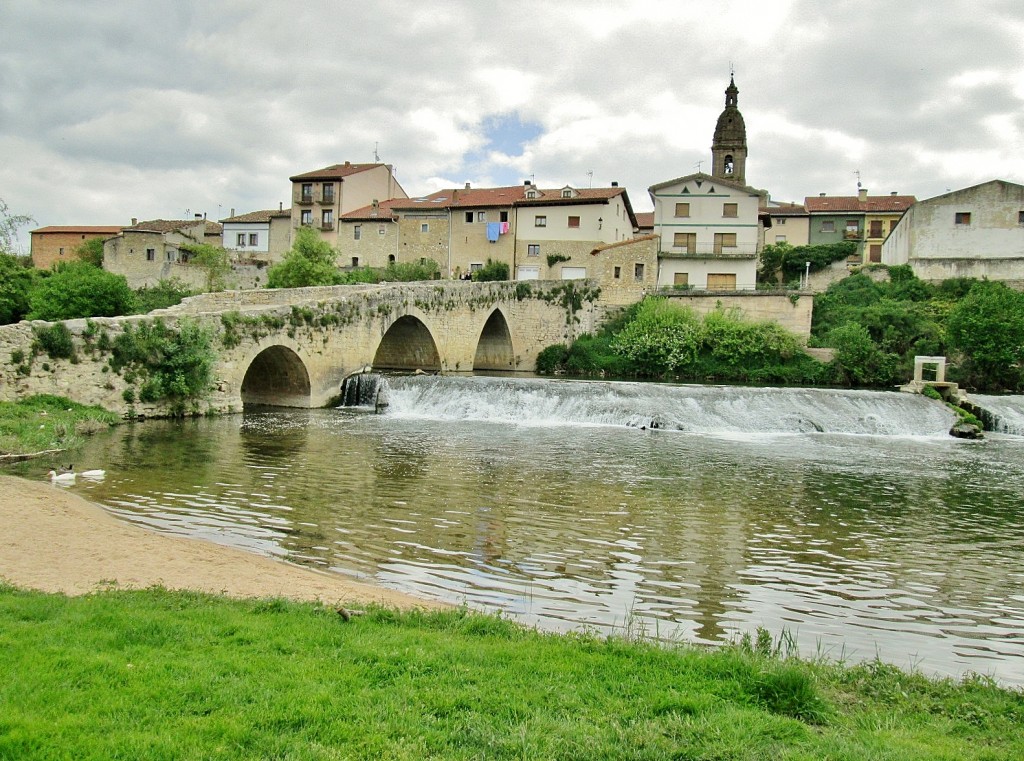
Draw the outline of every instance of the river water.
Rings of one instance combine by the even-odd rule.
[[[106,480],[74,487],[126,520],[171,533],[202,537],[432,598],[494,611],[547,630],[643,633],[653,637],[719,644],[761,627],[794,637],[803,655],[851,661],[875,658],[938,675],[987,674],[1010,686],[1024,683],[1024,437],[996,434],[976,443],[947,436],[954,416],[938,403],[898,393],[664,385],[475,377],[390,378],[384,415],[364,409],[252,411],[229,417],[123,426],[90,442],[79,467],[106,467]]]

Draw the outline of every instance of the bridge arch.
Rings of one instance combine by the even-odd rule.
[[[311,387],[309,374],[305,363],[295,350],[284,345],[275,343],[262,349],[249,361],[241,383],[240,393],[243,405],[268,405],[307,408],[311,407]]]
[[[379,344],[372,363],[373,369],[384,370],[414,370],[418,369],[438,371],[442,369],[440,355],[435,341],[428,327],[417,316],[405,315],[396,320],[386,331]]]
[[[507,319],[500,309],[495,308],[488,317],[481,331],[476,348],[473,365],[473,370],[512,370],[515,365],[515,358],[511,335]]]

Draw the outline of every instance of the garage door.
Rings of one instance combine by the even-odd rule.
[[[710,290],[736,290],[736,273],[709,273],[707,279],[707,288]]]
[[[535,280],[539,279],[539,266],[519,266],[517,269],[517,280]]]
[[[563,266],[561,269],[561,279],[565,280],[582,279],[586,279],[586,267],[567,267]]]

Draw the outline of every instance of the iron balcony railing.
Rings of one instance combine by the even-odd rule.
[[[712,243],[699,243],[690,245],[672,246],[662,249],[659,255],[669,258],[695,258],[710,257],[740,259],[755,259],[759,251],[756,244],[746,244],[735,246],[729,246]]]

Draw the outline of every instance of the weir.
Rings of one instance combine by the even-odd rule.
[[[534,426],[624,426],[704,434],[739,435],[829,433],[891,436],[946,437],[956,416],[943,405],[924,397],[893,392],[823,389],[680,385],[645,383],[480,377],[425,376],[398,376],[386,378],[389,417],[488,422]]]
[[[1019,436],[1024,436],[1024,396],[1016,395],[1003,396],[976,394],[971,393],[967,400],[973,412],[985,425],[986,430]]]
[[[379,374],[370,372],[362,372],[347,376],[342,384],[340,406],[379,410],[387,405],[381,392],[384,387],[383,377]]]

